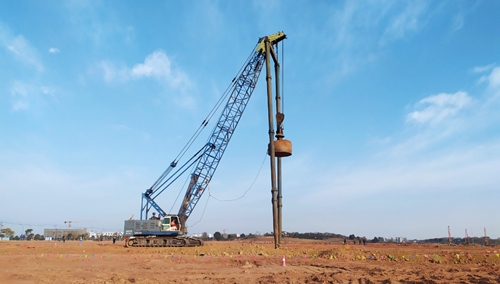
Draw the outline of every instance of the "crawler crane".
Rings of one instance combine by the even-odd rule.
[[[264,65],[269,66],[269,50],[287,37],[282,31],[278,33],[259,39],[255,48],[239,74],[234,78],[229,89],[229,97],[215,126],[206,144],[184,164],[175,171],[179,158],[185,153],[186,146],[153,185],[142,194],[140,220],[125,220],[124,233],[126,240],[125,246],[136,247],[175,247],[198,246],[203,245],[202,241],[195,238],[187,237],[187,229],[186,222],[208,186],[214,174],[228,144],[235,130],[247,104],[256,86],[259,76]],[[189,177],[188,185],[178,213],[174,214],[165,212],[155,200],[161,194],[181,175],[194,165],[195,166]],[[271,157],[283,157],[291,155],[291,142],[283,138],[282,132],[278,129],[277,139],[269,149],[275,149]],[[205,127],[208,123],[206,119],[199,128]],[[149,210],[154,210],[152,217],[148,218]],[[281,113],[279,124],[283,119]],[[276,63],[274,51],[272,55]]]

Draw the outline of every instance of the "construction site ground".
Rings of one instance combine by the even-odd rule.
[[[60,242],[52,241],[0,241],[0,283],[195,283],[399,283],[500,283],[500,246],[453,246],[410,243],[406,244],[368,243],[364,245],[350,243],[344,246],[343,240],[332,240],[319,242],[284,238],[281,249],[274,249],[274,244],[271,238],[262,238],[251,241],[210,241],[201,247],[179,248],[125,248],[123,242],[73,241]]]

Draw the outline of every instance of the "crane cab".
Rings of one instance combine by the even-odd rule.
[[[161,231],[179,231],[180,229],[180,224],[178,216],[174,215],[168,215],[163,218],[161,226]]]
[[[127,238],[127,236],[167,236],[178,236],[182,227],[179,221],[179,217],[176,215],[168,215],[163,218],[164,219],[158,218],[146,220],[126,220],[124,228],[124,234]]]

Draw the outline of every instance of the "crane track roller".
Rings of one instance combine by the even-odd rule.
[[[190,247],[203,246],[203,241],[199,239],[188,237],[174,237],[176,238],[168,237],[160,237],[156,236],[152,237],[145,236],[147,237],[140,236],[138,237],[134,236],[132,237],[127,237],[125,240],[125,247]]]

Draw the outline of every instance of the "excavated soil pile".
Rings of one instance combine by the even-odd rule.
[[[81,242],[16,241],[0,242],[0,283],[207,283],[411,283],[500,283],[500,247],[384,244],[348,245],[319,242],[308,242],[291,239],[286,239],[281,248],[276,250],[270,239],[248,242],[206,242],[203,247],[181,248],[125,248],[122,243],[113,244],[109,242]]]

